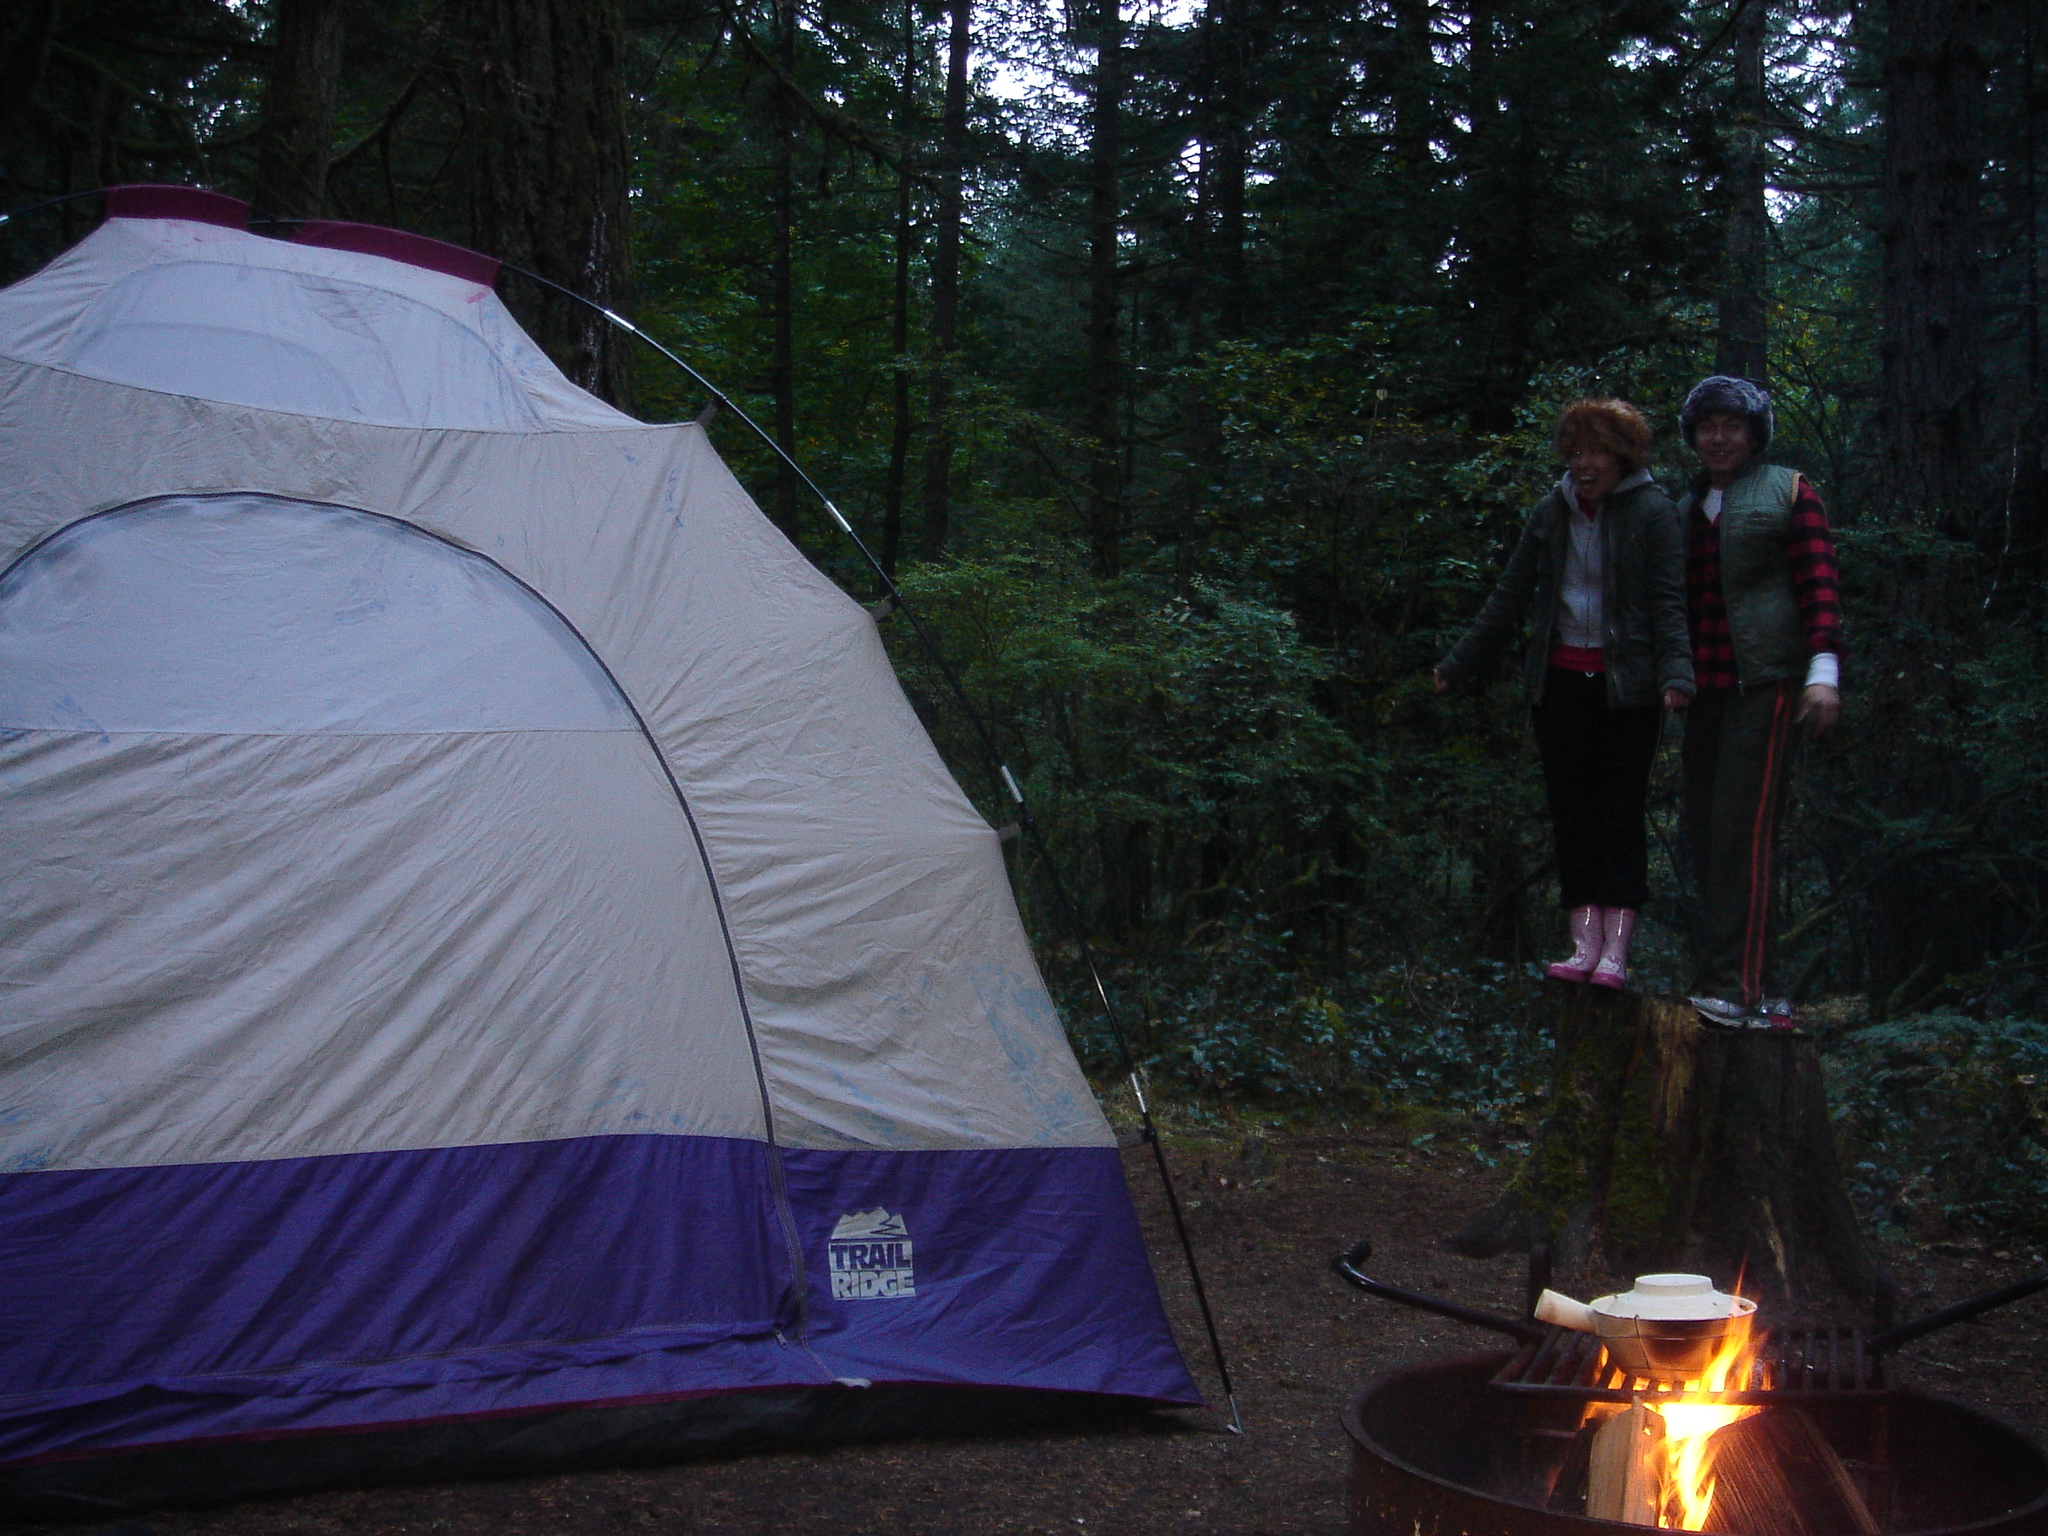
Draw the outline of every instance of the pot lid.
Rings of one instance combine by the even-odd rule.
[[[1669,1273],[1638,1276],[1632,1291],[1597,1298],[1589,1304],[1594,1313],[1610,1317],[1670,1320],[1703,1320],[1728,1317],[1754,1310],[1754,1301],[1717,1291],[1708,1276]]]

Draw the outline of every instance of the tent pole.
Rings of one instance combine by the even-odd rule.
[[[48,208],[84,198],[98,196],[109,189],[103,187],[97,187],[80,191],[61,194],[10,212],[0,212],[0,226],[4,226],[16,218]]]
[[[1048,875],[1060,910],[1069,926],[1133,1091],[1144,1140],[1150,1147],[1229,1411],[1229,1429],[1234,1433],[1244,1432],[1234,1385],[1179,1198],[1120,1015],[1110,997],[1088,937],[1087,926],[1068,889],[1061,870],[989,728],[969,696],[963,682],[899,586],[841,511],[782,445],[687,361],[617,312],[562,285],[514,264],[503,268],[595,310],[614,325],[646,343],[706,392],[719,410],[730,412],[809,489],[861,556],[887,595],[884,610],[900,609],[942,677],[1017,808],[1018,820]]]

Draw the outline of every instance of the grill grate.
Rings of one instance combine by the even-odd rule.
[[[1794,1403],[1885,1395],[1891,1388],[1885,1357],[1868,1352],[1861,1329],[1835,1327],[1776,1329],[1763,1334],[1746,1380],[1717,1395],[1718,1401],[1740,1404]],[[1686,1382],[1629,1375],[1608,1362],[1596,1336],[1553,1327],[1540,1342],[1520,1349],[1492,1379],[1492,1388],[1512,1393],[1565,1399],[1622,1403],[1667,1400],[1685,1395]]]

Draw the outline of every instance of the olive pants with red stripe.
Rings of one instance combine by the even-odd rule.
[[[1773,871],[1786,782],[1796,741],[1793,723],[1803,685],[1791,680],[1748,689],[1703,691],[1686,712],[1682,762],[1686,839],[1701,901],[1703,931],[1696,984],[1700,993],[1750,1005],[1779,992]]]

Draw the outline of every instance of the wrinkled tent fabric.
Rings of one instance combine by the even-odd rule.
[[[0,293],[0,1356],[0,1466],[170,1446],[849,1382],[943,1383],[1198,1400],[1164,1320],[1109,1130],[1073,1060],[1025,942],[994,835],[941,764],[896,683],[869,615],[812,569],[762,516],[695,426],[642,426],[574,388],[477,282],[353,249],[292,243],[189,217],[117,217],[44,271]]]

